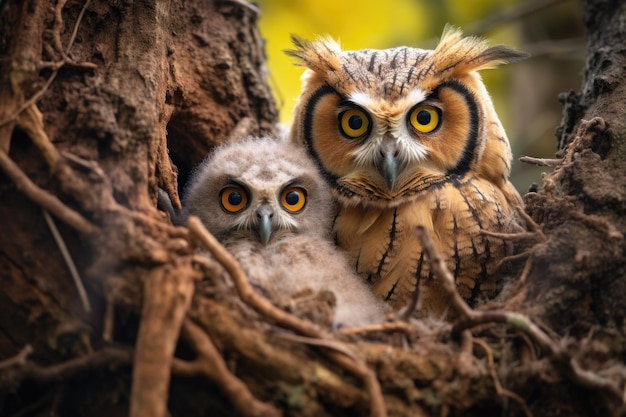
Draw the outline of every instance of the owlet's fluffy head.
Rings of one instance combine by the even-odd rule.
[[[307,41],[294,37],[295,50],[286,51],[307,69],[303,75],[303,90],[296,110],[291,134],[292,140],[305,145],[343,204],[362,204],[382,207],[398,205],[417,198],[421,191],[469,173],[500,186],[507,182],[511,157],[508,139],[494,110],[492,102],[477,71],[520,59],[528,56],[504,46],[489,47],[485,41],[475,37],[463,37],[460,32],[447,26],[437,47],[433,50],[404,47],[380,50],[343,51],[337,43],[329,38]]]
[[[219,241],[247,239],[265,244],[293,234],[306,234],[327,239],[330,232],[333,210],[330,192],[315,166],[302,149],[286,141],[270,138],[249,138],[217,147],[194,172],[184,197],[182,216],[196,215]]]

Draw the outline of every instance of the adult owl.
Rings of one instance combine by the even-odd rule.
[[[502,46],[489,47],[483,39],[462,36],[459,30],[447,27],[434,51],[401,46],[385,50],[344,51],[330,38],[308,41],[293,37],[296,49],[287,51],[305,68],[301,97],[295,110],[291,141],[304,145],[318,166],[341,206],[333,225],[338,244],[349,253],[351,263],[360,275],[372,284],[376,295],[400,309],[418,293],[421,314],[444,314],[449,301],[431,272],[415,230],[420,224],[427,230],[455,278],[459,292],[470,303],[494,296],[497,290],[496,265],[507,253],[507,245],[503,240],[482,234],[481,230],[506,232],[517,222],[515,206],[521,204],[521,198],[509,179],[511,155],[509,142],[486,89],[477,71],[520,59],[527,55]]]
[[[356,275],[343,254],[335,245],[331,238],[332,221],[335,210],[329,188],[308,156],[302,149],[284,140],[269,138],[248,138],[219,146],[195,171],[183,199],[182,219],[192,215],[198,216],[205,226],[236,258],[252,282],[261,288],[274,301],[283,301],[300,295],[308,290],[333,292],[336,304],[333,322],[335,326],[348,326],[369,323],[381,319],[383,315],[383,303],[375,298],[370,287]]]

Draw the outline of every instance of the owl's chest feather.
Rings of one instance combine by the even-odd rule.
[[[480,230],[504,232],[510,228],[513,212],[504,196],[498,189],[488,182],[474,181],[462,183],[451,183],[427,193],[412,202],[389,208],[342,207],[335,223],[335,231],[339,245],[347,251],[358,273],[372,284],[376,295],[390,302],[394,308],[400,308],[410,301],[415,291],[419,291],[423,311],[443,312],[446,308],[447,301],[431,273],[415,230],[417,226],[423,226],[432,238],[436,248],[445,258],[449,269],[454,274],[459,291],[466,300],[473,302],[482,297],[493,297],[497,290],[495,271],[497,262],[507,254],[507,245],[503,240],[485,236]]]

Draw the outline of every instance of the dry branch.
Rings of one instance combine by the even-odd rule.
[[[105,347],[99,351],[86,355],[58,364],[45,367],[37,364],[31,361],[27,361],[23,363],[15,363],[13,366],[4,368],[0,381],[0,388],[14,387],[18,386],[25,381],[34,381],[42,383],[58,382],[69,379],[75,375],[107,367],[130,364],[132,360],[132,352],[126,349],[111,347]]]
[[[519,161],[522,162],[538,166],[550,167],[554,167],[561,163],[561,159],[551,158],[548,159],[544,158],[539,158],[527,156],[519,157]]]
[[[167,400],[173,356],[183,320],[191,300],[197,273],[183,258],[173,265],[167,264],[153,269],[144,282],[143,306],[135,353],[131,397],[130,417],[165,417],[167,413]]]
[[[18,354],[6,360],[0,361],[0,370],[16,365],[23,366],[26,362],[29,356],[33,353],[33,349],[31,345],[26,345]]]
[[[614,382],[591,371],[583,370],[575,359],[568,353],[555,341],[526,316],[517,312],[492,311],[482,311],[472,310],[457,291],[453,276],[448,269],[443,259],[435,249],[431,239],[422,227],[417,227],[417,233],[430,261],[433,274],[438,277],[443,287],[450,297],[452,306],[460,316],[453,325],[452,334],[458,336],[469,329],[487,323],[503,323],[529,336],[534,343],[538,344],[543,351],[547,353],[551,363],[557,371],[579,386],[604,393],[612,403],[622,406],[626,405],[621,390]]]
[[[471,341],[482,348],[487,358],[488,368],[498,395],[512,399],[521,407],[526,417],[533,417],[533,415],[525,401],[517,394],[503,387],[497,375],[495,368],[495,363],[492,350],[485,341],[477,338],[475,338]]]
[[[0,151],[0,167],[14,183],[18,189],[22,192],[31,200],[39,205],[76,230],[85,235],[89,235],[96,232],[97,228],[93,225],[80,214],[68,207],[55,196],[47,191],[42,189],[31,181],[15,162],[12,161],[6,153]]]
[[[91,308],[88,296],[75,264],[69,251],[53,219],[45,209],[42,209],[43,215],[56,243],[69,270],[80,297],[84,309],[88,314],[91,310]]]
[[[190,362],[179,360],[174,361],[173,371],[178,374],[188,376],[203,375],[215,383],[229,399],[235,410],[241,417],[277,417],[283,415],[277,409],[256,399],[244,383],[231,373],[221,355],[207,334],[197,325],[187,318],[183,326],[183,335],[191,344],[198,356],[194,361]]]

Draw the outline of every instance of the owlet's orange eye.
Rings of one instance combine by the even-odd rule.
[[[248,202],[248,198],[246,190],[241,187],[235,186],[229,186],[224,188],[220,192],[220,203],[223,209],[230,213],[235,213],[240,211],[246,207]]]
[[[410,125],[419,132],[424,133],[428,133],[432,132],[439,127],[441,119],[440,114],[441,114],[439,109],[433,106],[427,105],[418,105],[410,111],[408,120]]]
[[[348,139],[353,139],[362,137],[369,133],[371,126],[370,119],[366,112],[358,108],[352,108],[341,112],[338,116],[340,132]]]
[[[288,187],[282,191],[280,198],[281,205],[288,211],[294,213],[299,211],[303,209],[306,203],[306,192],[303,188],[297,187]]]

